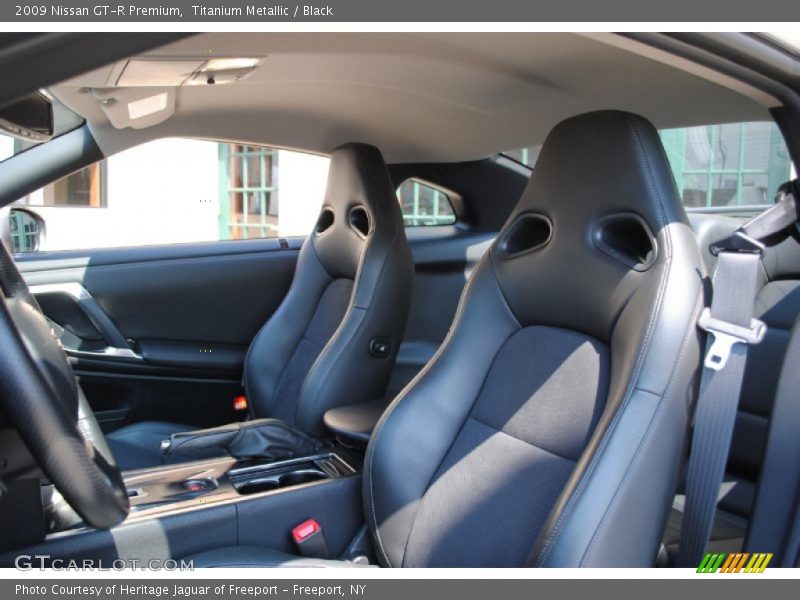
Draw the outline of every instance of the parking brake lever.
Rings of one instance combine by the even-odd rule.
[[[212,428],[173,434],[161,443],[161,451],[163,455],[208,456],[208,450],[217,448],[222,452],[238,459],[256,459],[277,460],[315,454],[328,444],[295,429],[281,420],[268,418],[224,425]]]

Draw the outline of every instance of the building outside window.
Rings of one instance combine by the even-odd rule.
[[[37,250],[37,240],[40,233],[39,224],[24,213],[20,211],[12,211],[9,215],[9,221],[11,248],[12,252],[17,253],[33,252]]]
[[[233,144],[219,143],[220,185],[220,240],[273,237],[278,235],[279,200],[278,195],[278,179],[279,151],[271,148]]]
[[[42,206],[77,206],[97,208],[106,207],[106,196],[105,184],[106,164],[104,160],[85,168],[80,170],[45,187],[43,191]]]
[[[772,204],[777,187],[791,177],[791,161],[783,139],[776,125],[768,122],[752,122],[663,130],[661,135],[684,205],[690,208],[754,207]]]

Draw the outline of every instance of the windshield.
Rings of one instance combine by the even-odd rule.
[[[56,99],[48,95],[52,100],[53,106],[54,138],[69,132],[81,126],[84,122],[83,118],[72,111]],[[0,133],[0,162],[4,161],[31,148],[44,142],[36,142],[14,138],[12,136]]]

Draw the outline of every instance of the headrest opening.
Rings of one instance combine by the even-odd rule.
[[[536,213],[525,213],[518,216],[508,229],[500,242],[500,253],[502,258],[508,259],[539,250],[549,243],[552,237],[552,223],[546,216]]]
[[[322,234],[332,226],[335,218],[333,208],[326,206],[321,211],[314,229],[314,233],[317,235]]]
[[[348,218],[350,226],[360,237],[365,238],[368,236],[370,229],[370,221],[368,213],[365,207],[359,205],[351,208]]]
[[[654,235],[644,220],[639,216],[633,213],[618,213],[601,218],[595,226],[593,234],[595,246],[600,250],[619,262],[636,271],[644,271],[650,268],[655,261],[657,253],[657,247]]]

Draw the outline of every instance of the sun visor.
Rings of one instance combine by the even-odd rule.
[[[164,60],[136,58],[127,61],[122,68],[122,72],[109,84],[121,87],[180,86],[202,68],[207,61],[203,59]]]
[[[145,57],[133,58],[116,64],[109,74],[106,85],[110,87],[174,87],[213,84],[221,85],[234,83],[252,75],[264,57],[255,56],[227,57],[183,57],[179,58],[157,57]]]
[[[134,129],[143,129],[163,122],[173,115],[175,111],[176,88],[166,87],[162,88],[154,87],[136,87],[132,88],[116,88],[92,89],[91,93],[98,101],[103,111],[113,126],[118,129],[130,127]]]

